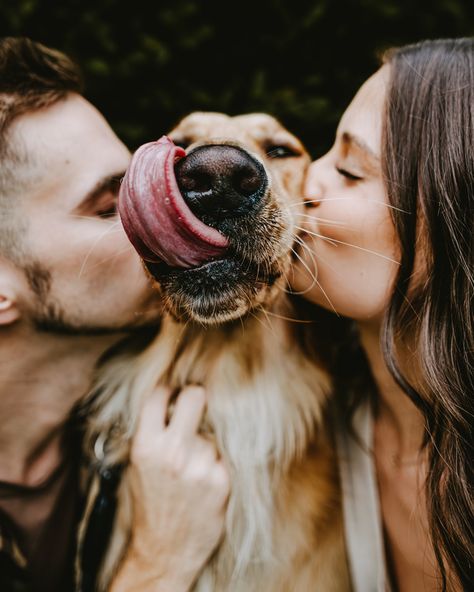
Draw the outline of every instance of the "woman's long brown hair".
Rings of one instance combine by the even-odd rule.
[[[383,60],[390,66],[390,80],[387,95],[383,134],[382,165],[390,204],[398,209],[391,209],[401,248],[401,263],[392,298],[385,318],[382,341],[386,362],[396,381],[424,415],[426,429],[425,443],[429,461],[426,482],[426,496],[430,521],[431,538],[439,566],[442,591],[461,585],[466,592],[474,590],[474,500],[473,491],[474,443],[474,231],[474,38],[423,42],[389,51]],[[420,377],[409,380],[397,353],[397,345],[414,336]],[[413,281],[415,264],[423,268],[423,282]]]

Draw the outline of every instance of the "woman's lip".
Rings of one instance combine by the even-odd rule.
[[[130,240],[142,258],[151,262],[163,261],[169,266],[186,268],[195,267],[221,256],[227,251],[228,239],[215,229],[206,225],[193,214],[182,197],[177,184],[174,172],[174,164],[186,154],[182,148],[176,146],[164,135],[160,140],[141,146],[134,155],[122,183],[119,196],[119,210],[124,228]]]

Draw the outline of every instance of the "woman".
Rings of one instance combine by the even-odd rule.
[[[293,287],[312,302],[354,320],[370,371],[365,388],[360,388],[360,369],[340,385],[338,396],[343,412],[356,408],[351,427],[360,442],[339,437],[347,539],[356,590],[369,591],[363,570],[363,540],[369,520],[380,511],[384,534],[387,571],[395,589],[402,592],[474,590],[473,500],[474,286],[474,39],[427,41],[387,52],[382,68],[363,85],[341,119],[331,151],[311,165],[306,187],[305,240],[292,280]],[[378,488],[373,484],[374,504],[370,504],[372,459]],[[368,517],[357,533],[357,511]],[[364,453],[360,440],[366,441],[373,454]],[[382,529],[375,527],[375,544]],[[380,590],[384,575],[374,585]]]

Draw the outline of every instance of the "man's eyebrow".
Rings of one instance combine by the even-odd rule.
[[[357,147],[363,151],[371,158],[377,162],[381,161],[379,157],[368,145],[367,143],[360,138],[348,132],[344,132],[341,137],[344,144],[352,144]]]
[[[107,191],[118,191],[121,181],[125,174],[125,170],[118,173],[106,176],[99,181],[80,201],[77,207],[82,209],[87,207],[89,205],[93,205],[96,199],[102,194]]]

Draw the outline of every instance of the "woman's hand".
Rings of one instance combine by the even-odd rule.
[[[178,396],[171,421],[165,425],[170,390],[160,387],[145,402],[136,436],[132,448],[128,477],[131,483],[134,511],[131,544],[121,568],[111,588],[111,592],[179,592],[189,590],[222,535],[226,503],[229,492],[229,477],[223,462],[219,460],[215,445],[198,434],[198,429],[206,404],[204,388],[191,386],[184,389]]]

